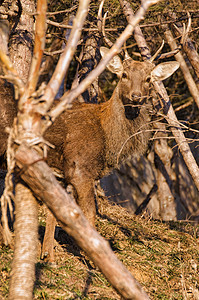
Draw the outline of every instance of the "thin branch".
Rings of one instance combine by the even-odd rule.
[[[19,95],[22,95],[24,93],[24,89],[25,87],[23,82],[19,76],[17,72],[13,66],[12,63],[9,58],[5,53],[0,50],[0,60],[2,64],[4,72],[6,75],[0,77],[6,79],[13,83],[18,89],[19,93]]]
[[[37,12],[38,14],[36,18],[35,40],[34,50],[28,80],[26,85],[26,89],[25,93],[19,102],[19,108],[23,106],[26,101],[32,94],[35,90],[37,83],[39,75],[39,71],[42,59],[44,47],[45,47],[45,34],[46,28],[45,24],[47,5],[46,0],[38,0],[37,7]]]
[[[159,115],[157,116],[160,116],[167,120],[168,121],[168,125],[169,127],[171,122],[173,123],[172,128],[173,126],[173,132],[176,127],[176,132],[179,129],[186,129],[186,131],[191,131],[197,133],[199,133],[199,130],[192,128],[189,126],[188,126],[181,122],[176,118],[172,118],[167,115],[164,115],[160,113],[156,113]],[[175,123],[175,127],[174,125]]]
[[[68,29],[72,29],[74,27],[69,25],[64,25],[64,24],[49,20],[47,20],[46,23],[56,27]],[[86,31],[97,32],[100,30],[97,27],[93,28],[87,28],[84,27],[83,26],[82,31]],[[118,30],[123,28],[125,27],[119,27],[117,28],[105,28],[105,31],[118,32]]]
[[[191,105],[193,105],[193,99],[191,99],[191,100],[183,104],[176,108],[175,107],[175,112],[179,111],[186,108],[187,107]]]
[[[76,10],[78,6],[76,5],[75,4],[72,8],[59,11],[53,12],[47,12],[46,15],[49,16],[60,14],[65,13],[70,13],[75,10]]]
[[[47,19],[46,22],[48,24],[52,25],[56,27],[68,29],[72,29],[73,27],[73,26],[65,24],[52,21]]]
[[[144,37],[140,28],[140,25],[137,25],[135,28],[134,33],[134,37],[136,41],[142,56],[143,60],[147,60],[152,58],[151,57],[150,51],[147,45]],[[124,0],[120,0],[120,4],[122,8],[128,22],[130,22],[131,18],[132,20],[134,16],[134,13],[129,2]]]
[[[97,23],[97,27],[99,32],[102,32],[102,14],[104,2],[106,0],[102,0],[99,6],[98,12]]]
[[[51,79],[47,86],[44,94],[42,98],[40,103],[42,103],[38,109],[39,109],[40,113],[45,114],[52,104],[53,100],[56,95],[63,80],[68,70],[71,61],[77,46],[81,33],[84,22],[85,19],[87,14],[90,1],[88,0],[81,0],[79,6],[76,17],[75,17],[72,30],[66,47],[63,54],[61,55],[55,70]],[[41,102],[44,101],[44,103]]]
[[[59,50],[50,52],[44,51],[44,54],[48,56],[52,56],[62,54],[64,51],[64,49]]]

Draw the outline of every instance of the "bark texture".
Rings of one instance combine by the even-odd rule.
[[[35,266],[37,253],[38,239],[38,214],[37,203],[29,188],[25,187],[25,185],[19,182],[16,186],[15,207],[15,211],[16,211],[14,228],[15,232],[15,245],[14,258],[12,264],[12,268],[10,284],[9,295],[9,299],[19,299],[28,300],[32,299],[32,294],[35,277]]]

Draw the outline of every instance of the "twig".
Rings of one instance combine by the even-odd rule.
[[[74,27],[72,26],[56,22],[49,20],[47,20],[46,23],[56,27],[68,29],[72,29]],[[90,31],[97,32],[100,30],[96,27],[97,28],[87,28],[83,27],[82,30],[83,31]],[[119,27],[117,28],[105,28],[105,31],[118,32],[119,28],[120,29],[125,27]]]
[[[135,215],[137,215],[141,214],[146,207],[150,201],[152,197],[156,192],[158,188],[156,184],[154,184],[147,196],[144,200],[138,207],[135,212]]]
[[[65,13],[69,13],[77,9],[78,6],[76,5],[75,4],[72,8],[59,11],[53,12],[47,12],[46,14],[47,16],[50,15],[48,16],[55,15]]]
[[[180,107],[175,108],[175,112],[179,111],[186,108],[187,107],[193,104],[193,99],[187,102],[182,105],[178,106]]]

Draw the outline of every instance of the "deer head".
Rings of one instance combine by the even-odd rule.
[[[119,79],[119,82],[116,89],[116,93],[118,97],[122,102],[124,106],[125,110],[126,117],[129,119],[135,118],[138,113],[141,106],[146,100],[149,93],[150,84],[156,81],[165,79],[172,75],[179,67],[179,63],[175,61],[165,62],[160,64],[156,66],[151,60],[142,62],[136,61],[129,56],[127,52],[125,52],[125,57],[123,63],[118,55],[114,56],[107,66],[108,70],[117,75]],[[105,56],[109,49],[105,47],[101,47],[100,50],[102,57]]]

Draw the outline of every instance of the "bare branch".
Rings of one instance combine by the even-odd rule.
[[[108,12],[106,12],[103,18],[102,23],[102,32],[103,38],[107,45],[111,48],[113,45],[113,43],[109,40],[111,39],[108,39],[105,33],[105,24]]]
[[[158,50],[156,52],[149,60],[151,62],[153,62],[158,55],[161,51],[164,46],[164,41],[163,39],[162,44]]]
[[[99,32],[102,32],[102,13],[104,2],[106,0],[102,0],[99,6],[98,12],[97,25]]]
[[[175,107],[175,112],[179,111],[186,108],[191,105],[193,105],[193,99],[191,99],[191,100],[183,104],[176,108]]]
[[[65,13],[69,13],[75,10],[78,6],[76,5],[75,4],[72,8],[59,11],[53,12],[47,12],[46,15],[49,16],[60,14]]]
[[[26,85],[26,89],[25,94],[20,100],[19,103],[19,107],[21,107],[29,96],[35,91],[39,75],[39,70],[41,63],[43,52],[45,46],[45,42],[46,16],[47,5],[46,0],[38,0],[37,7],[36,27],[35,32],[35,42],[33,56],[30,69],[28,80]]]
[[[9,58],[5,53],[0,50],[0,60],[2,64],[5,75],[6,74],[5,76],[1,76],[1,78],[4,78],[8,80],[14,84],[18,90],[20,96],[21,95],[24,93],[24,87],[25,87],[23,82],[19,76],[17,72],[13,66],[12,63]]]
[[[141,30],[139,25],[138,24],[135,28],[134,33],[134,37],[137,43],[142,56],[143,60],[147,60],[151,58],[150,50],[149,49],[147,45]],[[120,4],[122,8],[128,22],[130,22],[134,17],[134,13],[129,2],[125,0],[120,0]]]
[[[188,32],[189,33],[191,26],[191,17],[189,12],[187,13],[188,17],[188,22],[187,29],[184,23],[183,25],[184,27],[183,35],[182,36],[181,43],[183,46],[186,41],[188,36]]]
[[[55,22],[50,20],[47,20],[46,23],[56,27],[68,29],[72,29],[73,27],[74,26],[64,24],[62,23]],[[89,31],[93,32],[97,32],[100,30],[96,27],[97,28],[84,28],[83,26],[82,31],[91,32]],[[118,30],[119,28],[123,28],[124,27],[119,27],[117,28],[105,28],[105,31],[118,32]]]
[[[66,74],[73,56],[76,49],[77,44],[80,38],[80,36],[84,21],[86,17],[90,1],[88,0],[81,0],[79,6],[76,17],[75,17],[73,26],[68,42],[63,54],[61,56],[51,79],[46,88],[44,95],[41,100],[42,105],[41,103],[39,110],[41,114],[45,114],[52,104],[54,98],[58,91],[60,85],[61,85],[62,81]],[[42,102],[43,100],[44,102],[43,104]]]
[[[137,27],[136,25],[134,32],[134,36],[140,50],[143,60],[150,60],[152,63],[161,51],[164,45],[164,41],[163,40],[162,44],[155,54],[151,58],[151,54],[149,49],[147,45],[144,37],[140,28],[144,26],[138,25]],[[120,0],[120,3],[127,20],[131,20],[133,18],[134,14],[134,13],[129,2],[127,1]],[[177,48],[170,52],[159,55],[158,59],[162,59],[173,56],[175,54],[180,51],[180,47],[177,47]]]
[[[59,23],[54,21],[48,20],[46,20],[46,23],[60,28],[71,29],[74,27],[72,25],[62,24],[64,23]]]

